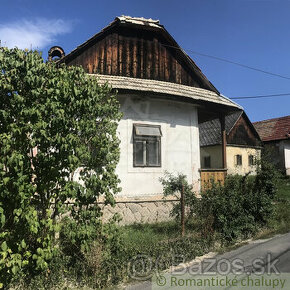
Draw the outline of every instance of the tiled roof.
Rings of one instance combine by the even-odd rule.
[[[270,141],[288,139],[290,138],[290,115],[283,117],[277,118],[261,121],[253,123],[260,136],[263,141]]]
[[[221,144],[222,143],[221,136],[221,127],[219,119],[213,119],[215,120],[208,121],[200,124],[199,127],[200,146],[205,146]],[[243,113],[243,111],[238,111],[236,112],[226,116],[225,119],[225,126],[226,132],[228,135],[240,117]]]

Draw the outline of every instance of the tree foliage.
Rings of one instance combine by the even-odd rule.
[[[119,158],[119,141],[116,135],[117,122],[120,118],[119,105],[108,85],[100,86],[94,78],[87,75],[81,67],[69,67],[44,62],[38,51],[26,51],[15,49],[0,48],[0,188],[0,281],[5,285],[17,272],[30,273],[47,268],[50,260],[57,251],[56,243],[54,237],[59,230],[57,220],[64,214],[69,211],[71,241],[81,248],[86,248],[95,235],[100,224],[101,211],[96,199],[102,196],[106,204],[114,204],[114,194],[119,191],[115,168]],[[72,177],[74,171],[81,167],[80,182],[75,182]]]

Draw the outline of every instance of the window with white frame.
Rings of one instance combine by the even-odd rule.
[[[161,167],[161,135],[162,137],[161,127],[157,125],[137,124],[133,124],[133,167]]]

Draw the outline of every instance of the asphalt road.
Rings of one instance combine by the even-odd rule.
[[[209,274],[217,273],[222,275],[236,273],[235,271],[242,271],[243,275],[248,275],[251,273],[260,273],[261,270],[264,273],[290,273],[290,233],[286,234],[277,236],[269,239],[252,241],[247,244],[236,249],[201,261],[194,261],[186,268],[176,269],[173,273],[178,273],[178,271],[191,271],[191,273],[198,269],[202,271],[202,273]],[[152,289],[152,282],[150,280],[146,281],[138,282],[125,287],[125,289],[132,290],[146,290]],[[182,289],[177,287],[166,286],[161,289]]]

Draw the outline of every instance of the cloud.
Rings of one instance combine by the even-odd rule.
[[[70,32],[72,28],[72,22],[61,20],[63,19],[50,19],[40,18],[33,20],[28,20],[24,19],[20,21],[15,22],[6,24],[0,24],[0,38],[2,46],[6,46],[11,48],[16,47],[23,49],[27,48],[42,49],[48,45],[52,45],[56,38],[56,36]]]

